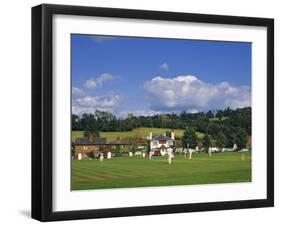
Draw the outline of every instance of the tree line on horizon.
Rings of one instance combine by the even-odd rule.
[[[84,113],[81,117],[72,113],[72,131],[84,131],[85,136],[89,135],[98,137],[100,132],[118,132],[131,131],[136,128],[142,127],[155,128],[180,129],[185,130],[183,137],[180,138],[185,145],[187,142],[192,149],[198,144],[198,139],[196,132],[204,133],[204,137],[200,141],[204,146],[208,146],[231,147],[236,143],[239,149],[246,147],[248,137],[251,136],[251,107],[246,107],[233,110],[234,109],[227,108],[223,110],[210,111],[206,112],[190,113],[184,111],[179,114],[172,113],[158,114],[151,116],[136,116],[131,113],[125,118],[118,118],[110,112],[104,111],[96,110],[94,114],[90,114]]]

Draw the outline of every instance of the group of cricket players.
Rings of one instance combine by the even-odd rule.
[[[172,161],[173,156],[174,158],[173,150],[172,146],[169,146],[166,151],[167,151],[167,156],[168,164],[170,165]],[[153,155],[153,151],[151,149],[149,152],[149,159],[151,160]]]

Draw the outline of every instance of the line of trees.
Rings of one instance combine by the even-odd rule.
[[[206,151],[210,147],[220,147],[218,148],[233,147],[235,143],[237,146],[237,150],[247,147],[248,139],[250,135],[246,133],[245,129],[243,129],[240,127],[233,127],[232,130],[224,130],[225,127],[221,127],[219,128],[217,133],[210,134],[208,131],[204,134],[203,138],[200,139],[196,133],[196,131],[191,127],[192,128],[187,127],[182,137],[182,145],[185,147],[191,148],[195,148],[197,146],[203,147]]]
[[[247,107],[233,110],[229,108],[222,110],[210,111],[206,112],[190,113],[184,111],[179,114],[170,113],[168,114],[158,114],[151,116],[137,116],[130,114],[125,118],[118,118],[110,112],[96,110],[95,114],[84,114],[80,117],[77,115],[72,114],[72,131],[84,131],[88,137],[89,133],[94,136],[99,136],[99,132],[105,132],[110,131],[114,132],[123,131],[130,131],[136,128],[142,127],[159,128],[180,129],[186,130],[182,139],[193,139],[192,136],[196,136],[196,132],[200,132],[206,135],[204,137],[201,141],[203,145],[209,143],[213,146],[226,147],[232,147],[235,142],[238,146],[238,148],[242,148],[246,146],[247,139],[251,134],[251,107]],[[196,142],[191,142],[189,144],[198,143],[198,139]]]

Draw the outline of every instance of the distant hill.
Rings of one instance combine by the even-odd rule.
[[[107,141],[111,141],[116,140],[117,137],[123,138],[132,136],[137,135],[142,137],[145,138],[149,136],[149,132],[152,131],[154,137],[156,135],[162,134],[167,131],[171,131],[171,129],[167,128],[152,128],[140,127],[142,128],[137,128],[131,131],[119,132],[100,132],[100,136],[102,137],[106,137],[107,139]],[[72,141],[76,141],[74,140],[78,137],[83,137],[83,131],[72,131]],[[182,137],[184,132],[184,130],[178,129],[175,130],[175,136],[178,137]],[[202,139],[204,135],[204,134],[199,132],[196,132],[197,135],[199,139]]]
[[[162,134],[167,131],[171,131],[171,129],[165,128],[147,128],[143,127],[141,128],[137,128],[131,131],[119,132],[100,132],[100,136],[102,137],[106,137],[108,141],[116,140],[117,137],[123,138],[124,137],[128,137],[136,135],[140,136],[144,138],[148,137],[149,136],[149,132],[152,131],[154,137],[154,135],[157,135]],[[78,137],[83,137],[83,131],[72,131],[72,141],[76,141],[74,140]],[[184,130],[176,129],[175,132],[175,136],[178,137],[182,137]]]

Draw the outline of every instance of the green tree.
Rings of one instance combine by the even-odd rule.
[[[217,123],[213,122],[210,122],[206,130],[207,130],[207,133],[213,136],[215,136],[219,133],[220,129],[220,127]]]
[[[236,129],[235,136],[235,142],[237,145],[238,150],[244,148],[246,148],[247,138],[247,134],[244,128],[243,130],[241,127],[239,127]]]
[[[74,114],[72,114],[72,131],[77,131],[81,130],[81,124],[79,116],[78,116]]]
[[[96,156],[94,156],[94,152],[93,151],[91,152],[86,153],[88,157],[88,158],[92,159]]]
[[[95,113],[95,117],[97,122],[98,128],[101,131],[112,131],[112,122],[115,121],[116,118],[115,117],[112,113],[104,111],[96,110]],[[114,126],[117,126],[117,122],[116,125]]]
[[[71,153],[72,157],[75,157],[75,144],[73,141],[71,144]]]
[[[184,133],[182,138],[182,142],[184,147],[194,148],[196,147],[198,142],[195,130],[192,128],[187,127]]]
[[[129,142],[131,145],[131,151],[133,152],[137,151],[137,136],[133,136],[129,137]]]
[[[110,112],[98,110],[93,114],[84,114],[80,116],[73,114],[72,117],[72,131],[85,131],[87,136],[92,134],[97,137],[99,131],[131,131],[136,128],[141,127],[169,128],[166,130],[181,129],[185,130],[188,127],[193,128],[195,131],[210,135],[210,138],[213,143],[216,140],[219,133],[221,132],[226,136],[227,140],[226,147],[231,147],[235,143],[236,135],[237,137],[236,131],[239,127],[245,130],[248,136],[251,136],[251,132],[252,128],[251,123],[251,107],[244,108],[233,110],[229,108],[222,110],[217,110],[216,113],[211,111],[208,112],[188,113],[184,111],[178,115],[173,113],[165,114],[157,114],[150,116],[137,116],[129,113],[126,118],[118,118]],[[242,137],[238,136],[237,139]],[[185,147],[186,143],[184,143]]]
[[[209,118],[213,118],[214,116],[213,112],[210,110],[206,113],[206,117]]]
[[[171,137],[171,131],[168,130],[165,132],[167,137]]]
[[[84,131],[84,132],[83,136],[88,138],[90,140],[96,137],[100,137],[100,135],[98,131]]]
[[[116,147],[116,152],[119,154],[121,154],[121,146],[117,144]]]
[[[227,143],[227,137],[223,134],[225,133],[219,132],[215,139],[216,139],[216,143],[218,147],[222,148],[226,147]]]
[[[83,114],[82,118],[81,119],[81,125],[83,126],[84,130],[84,136],[89,138],[97,136],[99,136],[99,133],[97,121],[94,115],[92,114]]]
[[[206,135],[203,137],[202,143],[205,150],[208,151],[208,149],[211,145],[211,143],[210,136],[208,134],[204,134]]]

